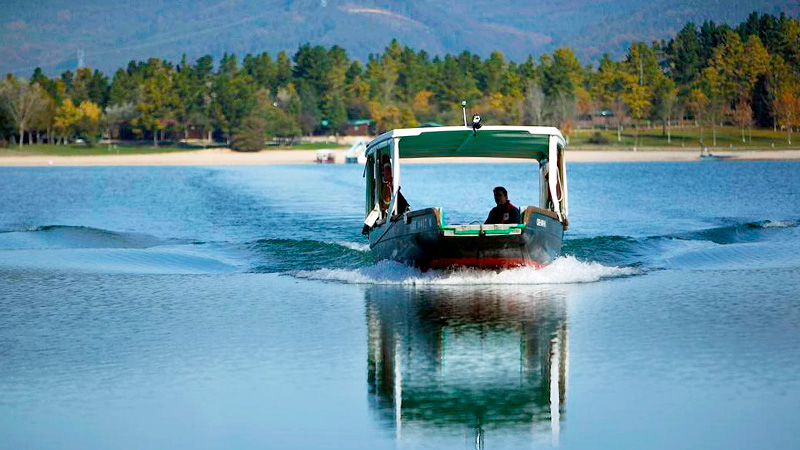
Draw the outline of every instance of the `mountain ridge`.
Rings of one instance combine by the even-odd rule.
[[[485,56],[497,49],[516,62],[551,51],[558,46],[571,46],[583,62],[595,61],[605,52],[619,58],[631,42],[669,39],[688,22],[700,23],[706,20],[734,24],[743,20],[752,12],[797,15],[800,9],[796,2],[772,0],[735,1],[705,0],[655,0],[644,4],[630,0],[573,0],[556,4],[539,0],[526,2],[478,0],[468,3],[452,0],[403,0],[399,1],[363,0],[192,0],[123,2],[56,0],[32,8],[22,0],[9,0],[6,18],[0,22],[0,72],[26,76],[39,66],[50,76],[77,67],[79,52],[83,52],[83,64],[110,73],[131,61],[157,57],[177,62],[183,53],[191,60],[210,53],[217,61],[224,52],[239,54],[268,52],[274,55],[281,51],[292,54],[303,44],[343,47],[352,57],[365,61],[370,53],[380,53],[392,39],[432,55],[455,54],[467,50]]]

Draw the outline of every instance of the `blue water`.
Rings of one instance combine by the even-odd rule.
[[[360,230],[364,212],[362,168],[356,166],[0,168],[0,449],[272,448],[276,449],[513,448],[800,448],[800,234],[800,164],[795,162],[724,162],[577,164],[569,165],[570,221],[562,256],[544,270],[422,272],[393,263],[373,263]],[[483,221],[493,203],[491,188],[502,183],[517,206],[537,203],[535,169],[530,164],[405,166],[401,183],[412,207],[443,206],[447,222]]]

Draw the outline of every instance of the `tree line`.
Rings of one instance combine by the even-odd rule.
[[[429,123],[460,124],[460,102],[467,99],[470,111],[478,112],[492,124],[554,125],[569,135],[577,119],[600,115],[620,134],[623,127],[647,121],[660,124],[665,135],[672,121],[689,119],[710,130],[715,141],[717,125],[734,124],[744,130],[752,126],[783,128],[790,143],[792,128],[800,126],[800,21],[794,17],[752,13],[747,20],[735,27],[708,21],[699,26],[690,22],[669,40],[631,43],[624,58],[615,61],[605,54],[598,63],[582,65],[567,46],[520,62],[509,61],[498,51],[485,58],[465,51],[457,55],[432,56],[392,41],[382,53],[370,55],[365,63],[349,57],[344,48],[302,45],[291,57],[288,53],[247,55],[240,61],[235,54],[225,54],[216,66],[211,55],[189,62],[185,56],[176,64],[157,58],[132,62],[109,77],[96,69],[80,68],[50,79],[38,67],[28,80],[8,75],[0,83],[0,138],[8,143],[65,142],[80,138],[91,145],[104,135],[109,139],[150,139],[156,147],[161,141],[188,138],[191,130],[203,130],[207,138],[223,139],[240,149],[258,149],[269,139],[291,139],[301,135],[342,133],[350,120],[371,120],[374,132]]]

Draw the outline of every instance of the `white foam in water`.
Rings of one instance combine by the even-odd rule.
[[[511,285],[585,283],[598,281],[602,279],[633,275],[640,273],[637,269],[605,266],[595,262],[582,262],[571,256],[558,257],[551,265],[541,269],[526,267],[511,269],[498,272],[473,269],[460,269],[452,271],[433,270],[426,272],[392,261],[382,261],[371,267],[351,270],[343,269],[323,269],[312,271],[299,271],[292,274],[299,278],[335,281],[357,284],[441,285]]]
[[[363,252],[368,252],[370,249],[369,244],[365,243],[361,243],[345,241],[338,241],[333,243],[342,246],[348,248],[352,250]]]
[[[787,220],[767,220],[766,222],[760,225],[763,228],[789,228],[797,226],[797,221]]]

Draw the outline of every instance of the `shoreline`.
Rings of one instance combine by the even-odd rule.
[[[161,153],[120,155],[116,154],[63,156],[47,155],[0,155],[0,167],[73,166],[202,166],[314,164],[317,150],[267,150],[259,152],[237,152],[224,148],[202,150]],[[666,149],[643,148],[638,151],[618,150],[567,148],[566,157],[568,163],[595,162],[675,162],[700,161],[699,151],[676,148]],[[713,155],[726,160],[736,160],[793,161],[800,160],[800,149],[790,150],[778,150],[741,150],[713,151]],[[417,160],[413,159],[404,160],[405,164],[436,163],[511,163],[525,161],[520,159],[492,158],[429,158]],[[345,150],[334,150],[336,164],[343,164]]]

